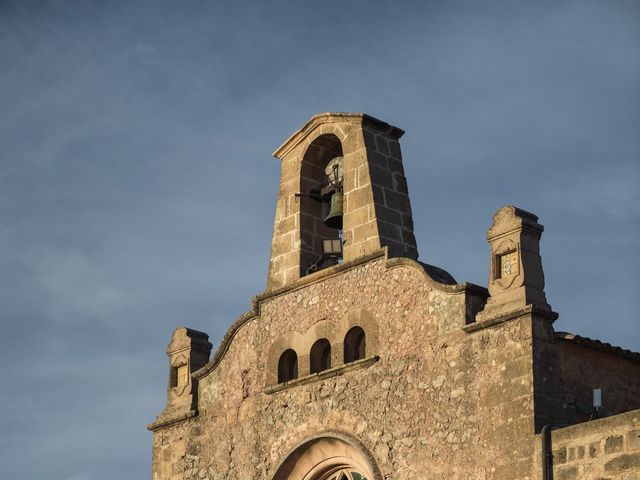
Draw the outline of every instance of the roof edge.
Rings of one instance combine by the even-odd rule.
[[[602,351],[640,364],[640,353],[632,351],[627,349],[594,339],[567,332],[557,331],[555,335],[557,339],[595,350]]]

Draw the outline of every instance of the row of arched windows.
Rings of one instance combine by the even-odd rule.
[[[364,330],[357,326],[350,329],[345,336],[343,344],[344,348],[344,363],[350,363],[364,358],[366,353],[365,336]],[[311,375],[331,368],[331,343],[325,338],[316,341],[311,348],[309,356],[310,368]],[[293,349],[287,349],[280,357],[278,364],[278,383],[289,381],[298,378],[298,357],[296,353]]]

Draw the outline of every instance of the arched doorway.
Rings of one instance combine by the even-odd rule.
[[[381,475],[371,456],[356,441],[339,434],[332,434],[308,440],[292,451],[282,463],[274,476],[274,480],[381,480]]]

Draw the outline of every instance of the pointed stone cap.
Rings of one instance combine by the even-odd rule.
[[[507,205],[499,209],[493,216],[493,222],[487,233],[487,238],[490,243],[503,235],[507,235],[515,230],[525,230],[530,234],[540,238],[545,227],[538,222],[538,217],[532,213],[526,211],[511,205]]]

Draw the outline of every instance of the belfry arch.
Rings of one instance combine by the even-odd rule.
[[[293,450],[280,465],[272,480],[382,480],[383,478],[371,455],[355,440],[338,433],[330,433],[307,440]]]
[[[300,255],[300,275],[304,277],[308,268],[322,256],[322,239],[330,239],[339,238],[339,230],[326,225],[324,221],[329,212],[329,203],[315,199],[309,196],[301,196],[300,201],[300,238],[301,242]],[[342,144],[335,134],[322,134],[312,141],[303,156],[300,173],[300,192],[307,194],[314,191],[319,196],[321,188],[326,186],[329,180],[326,170],[330,161],[336,158],[341,158],[343,154]],[[331,265],[327,263],[324,267]]]

